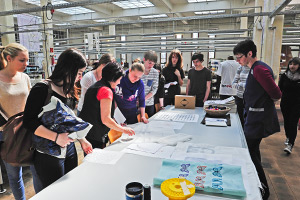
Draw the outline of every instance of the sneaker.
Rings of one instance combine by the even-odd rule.
[[[290,144],[287,144],[285,149],[283,150],[287,153],[290,154],[292,151],[293,145],[289,143]]]
[[[285,143],[283,144],[288,145],[289,141],[289,138],[286,138]]]

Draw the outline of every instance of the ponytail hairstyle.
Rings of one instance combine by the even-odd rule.
[[[4,69],[5,66],[6,68],[7,59],[8,54],[11,58],[16,58],[14,57],[18,56],[19,52],[25,51],[28,52],[27,48],[20,44],[16,43],[11,43],[6,46],[1,46],[0,49],[1,54],[0,55],[0,70]]]

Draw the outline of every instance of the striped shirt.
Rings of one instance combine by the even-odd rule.
[[[235,76],[232,84],[233,88],[236,88],[237,90],[237,95],[239,98],[243,98],[243,94],[245,89],[246,82],[250,69],[248,66],[240,66],[237,70],[237,72]]]
[[[144,74],[141,79],[142,80],[144,84],[145,96],[151,92],[152,93],[152,97],[151,97],[145,101],[146,106],[150,106],[154,105],[154,95],[156,94],[158,87],[158,83],[159,73],[156,69],[152,68],[151,69],[148,75],[146,75]]]

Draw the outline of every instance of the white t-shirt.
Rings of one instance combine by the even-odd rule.
[[[5,115],[8,118],[20,112],[24,111],[25,106],[27,98],[28,97],[31,85],[29,76],[26,73],[16,72],[19,73],[21,78],[19,82],[15,83],[7,83],[0,80],[0,106],[2,111]]]
[[[95,83],[97,82],[96,78],[93,72],[94,71],[90,71],[86,73],[83,77],[80,82],[81,86],[81,93],[80,98],[79,100],[77,109],[80,111],[82,110],[82,108],[84,101],[84,97],[87,90],[87,89]]]
[[[219,94],[222,95],[234,95],[234,97],[237,93],[236,89],[232,87],[232,83],[234,79],[235,75],[240,64],[234,60],[228,60],[221,63],[218,68],[217,75],[221,76],[221,80]]]

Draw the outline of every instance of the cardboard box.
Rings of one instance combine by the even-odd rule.
[[[195,96],[179,95],[175,95],[175,108],[186,109],[194,109],[195,107]]]

